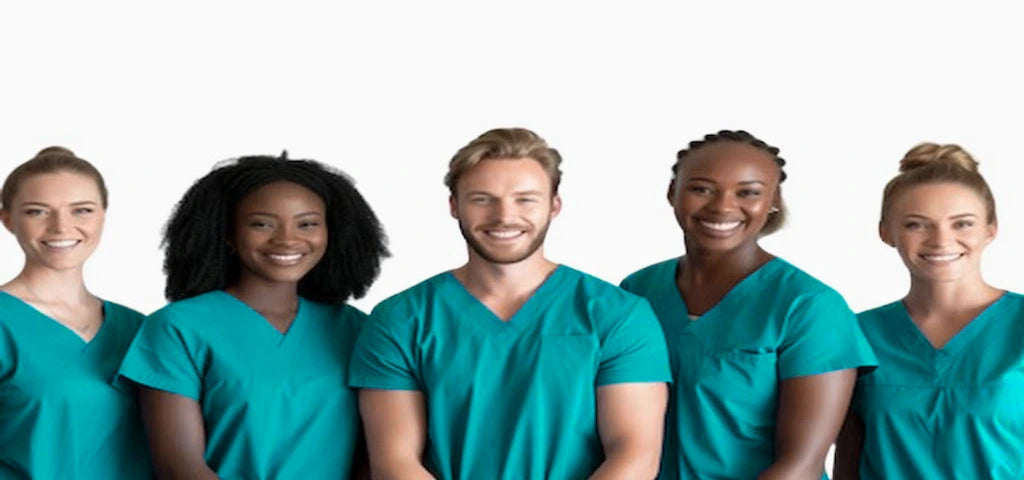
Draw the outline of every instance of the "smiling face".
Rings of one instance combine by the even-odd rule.
[[[105,217],[100,190],[95,180],[91,176],[65,171],[58,171],[53,173],[37,174],[25,178],[20,185],[10,206],[6,206],[2,214],[4,226],[14,234],[25,254],[27,266],[40,266],[57,270],[80,269],[99,244]]]
[[[771,154],[744,143],[724,141],[704,146],[690,153],[681,162],[678,173],[668,192],[668,199],[675,211],[676,218],[685,235],[688,248],[724,252],[747,246],[755,246],[758,236],[772,212],[772,207],[779,208],[780,204],[778,193],[780,170]]]
[[[540,164],[533,159],[488,159],[480,162],[462,174],[456,185],[456,194],[450,197],[451,215],[458,220],[460,229],[470,248],[471,255],[496,264],[508,264],[517,263],[539,254],[550,222],[558,213],[561,205],[560,198],[552,193],[551,180]]]
[[[296,283],[317,264],[324,254],[328,239],[324,202],[319,196],[310,190],[292,182],[278,181],[263,186],[251,192],[238,203],[235,214],[233,247],[240,259],[241,269],[240,275],[248,281],[255,280],[271,283]]]
[[[988,222],[985,201],[971,188],[955,183],[932,183],[910,187],[895,198],[885,220],[880,226],[880,235],[885,242],[896,248],[912,277],[932,281],[952,281],[971,276],[980,275],[980,264],[982,251],[995,237],[996,225]]]

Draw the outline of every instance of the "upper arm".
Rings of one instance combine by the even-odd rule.
[[[425,400],[423,395],[420,391],[363,389],[359,393],[360,410],[366,435],[366,443],[371,469],[375,476],[400,469],[404,465],[420,465],[427,438],[427,420]]]
[[[863,420],[851,410],[848,414],[837,438],[833,477],[836,480],[854,480],[859,478],[859,469],[865,431]]]
[[[602,334],[601,343],[600,363],[596,380],[598,386],[635,382],[670,382],[671,378],[667,346],[661,326],[646,299],[630,295],[635,301],[623,317]]]
[[[877,360],[858,323],[856,317],[839,294],[832,290],[820,290],[796,299],[787,315],[778,352],[778,370],[780,378],[787,379],[853,368],[877,366]]]
[[[598,429],[606,460],[591,478],[654,478],[658,473],[662,449],[664,419],[669,390],[664,382],[650,383],[626,383],[602,386],[597,389],[597,405]]]
[[[786,379],[780,382],[776,432],[776,462],[793,471],[807,472],[809,478],[820,478],[828,449],[835,439],[847,412],[856,378],[856,370],[851,368],[814,375]]]
[[[626,383],[602,386],[597,389],[597,397],[598,429],[602,443],[606,451],[619,445],[624,442],[646,447],[655,446],[660,453],[668,395],[668,389],[665,383]]]
[[[155,473],[158,478],[201,478],[212,474],[205,462],[205,450],[206,446],[205,431],[201,408],[197,401],[181,395],[142,386],[139,391],[141,413],[152,455]]]

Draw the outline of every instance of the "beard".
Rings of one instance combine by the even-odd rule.
[[[462,235],[471,249],[482,258],[490,263],[504,265],[517,263],[522,261],[534,254],[543,244],[550,224],[550,220],[547,222],[538,230],[536,235],[526,248],[520,252],[510,252],[506,254],[502,254],[488,250],[486,246],[471,234],[461,220],[459,222],[459,228]]]

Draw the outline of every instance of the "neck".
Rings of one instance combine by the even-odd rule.
[[[772,259],[772,256],[755,243],[751,243],[729,251],[708,251],[686,242],[686,253],[680,274],[687,283],[701,284],[715,281],[719,279],[742,278],[747,276]]]
[[[56,270],[26,263],[19,275],[0,288],[20,298],[41,303],[81,304],[90,302],[96,299],[85,287],[82,267],[63,270]]]
[[[225,290],[257,312],[270,312],[275,313],[296,311],[298,307],[297,282],[270,282],[243,274],[236,283]]]
[[[979,275],[952,281],[935,281],[927,279],[912,277],[910,290],[903,300],[908,310],[912,315],[929,316],[954,316],[962,312],[975,311],[990,304],[1000,297],[1004,292],[987,284]]]
[[[492,295],[503,297],[518,297],[526,293],[531,293],[537,289],[558,266],[544,257],[542,247],[529,257],[519,262],[508,264],[497,264],[486,260],[471,250],[469,256],[469,261],[464,265],[452,271],[453,275],[472,293],[477,296]]]

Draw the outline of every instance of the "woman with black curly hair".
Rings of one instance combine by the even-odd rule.
[[[167,298],[173,302],[148,317],[121,365],[120,375],[141,385],[141,406],[158,478],[348,478],[360,433],[356,393],[345,386],[351,347],[365,315],[344,302],[363,295],[377,275],[381,258],[387,255],[384,235],[376,217],[348,178],[314,161],[251,155],[231,161],[198,180],[182,198],[167,225],[164,238]]]

